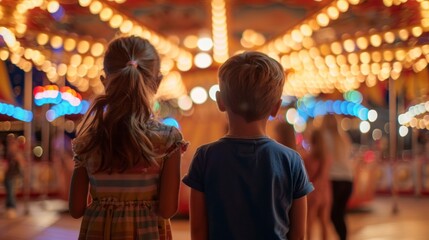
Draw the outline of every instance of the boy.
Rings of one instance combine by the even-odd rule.
[[[254,52],[245,52],[231,58],[221,66],[218,73],[220,90],[216,95],[218,108],[227,114],[229,127],[227,135],[215,142],[199,147],[191,164],[188,174],[184,177],[183,182],[191,188],[190,205],[191,236],[193,240],[208,239],[222,240],[243,239],[249,240],[256,239],[304,239],[307,210],[306,195],[314,189],[309,181],[300,156],[294,151],[270,139],[266,134],[266,124],[269,116],[275,116],[279,110],[284,82],[284,71],[278,62],[262,53]]]

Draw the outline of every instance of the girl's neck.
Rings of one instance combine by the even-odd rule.
[[[228,132],[226,136],[230,137],[239,138],[256,138],[265,137],[266,135],[266,124],[267,120],[265,118],[263,119],[250,122],[245,121],[243,118],[234,114],[228,114],[229,122],[229,127]]]

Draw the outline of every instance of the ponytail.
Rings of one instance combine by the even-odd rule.
[[[154,135],[146,124],[152,116],[151,98],[155,93],[160,80],[156,77],[159,71],[159,59],[157,54],[150,60],[144,59],[140,61],[136,52],[137,58],[126,61],[125,67],[123,60],[120,64],[118,58],[112,51],[127,49],[128,44],[135,44],[129,38],[119,39],[119,45],[112,42],[106,54],[104,65],[105,65],[106,77],[105,81],[106,91],[104,95],[96,98],[92,106],[85,116],[82,126],[78,132],[78,139],[80,138],[86,143],[76,150],[76,154],[97,154],[100,162],[96,162],[94,172],[107,172],[111,173],[115,171],[123,172],[139,163],[149,166],[156,164],[155,159],[160,156],[155,152],[152,142]],[[139,38],[132,40],[140,41],[144,39]],[[131,47],[134,52],[136,47]],[[146,45],[150,43],[144,40]],[[127,52],[127,55],[134,55]]]

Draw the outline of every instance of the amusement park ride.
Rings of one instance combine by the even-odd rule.
[[[344,116],[341,127],[352,135],[356,145],[354,160],[356,164],[356,187],[350,206],[358,206],[372,199],[376,193],[394,194],[429,194],[429,161],[425,146],[429,129],[428,74],[427,65],[429,61],[429,1],[423,0],[239,0],[235,1],[219,0],[204,1],[188,0],[169,1],[165,0],[142,1],[135,0],[2,0],[0,6],[0,137],[11,131],[21,134],[26,138],[24,148],[29,164],[23,194],[57,193],[66,184],[71,162],[68,141],[73,135],[81,114],[85,112],[91,99],[105,90],[101,82],[103,54],[108,42],[118,35],[136,35],[149,39],[162,57],[161,69],[164,76],[153,108],[171,124],[177,125],[192,144],[184,156],[182,172],[186,171],[197,146],[221,137],[225,132],[226,121],[214,105],[213,94],[218,89],[216,72],[219,65],[236,52],[248,50],[263,51],[279,61],[285,68],[287,79],[284,89],[284,107],[280,116],[270,122],[269,130],[274,135],[274,126],[287,121],[294,126],[298,136],[304,136],[308,120],[322,114],[338,114]],[[187,212],[187,189],[182,188],[181,212]]]

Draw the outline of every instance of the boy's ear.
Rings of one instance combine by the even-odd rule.
[[[270,115],[272,117],[276,117],[277,114],[281,106],[282,101],[281,99],[279,100],[278,101],[275,105],[274,104],[271,110]]]
[[[220,95],[220,91],[217,91],[216,94],[216,102],[219,110],[222,112],[226,111],[226,109],[223,101]]]

